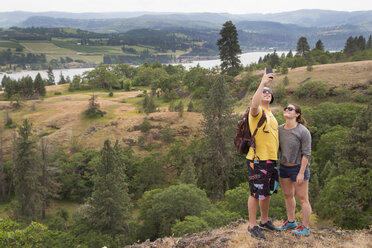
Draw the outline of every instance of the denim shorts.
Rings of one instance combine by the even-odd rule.
[[[300,170],[301,166],[301,164],[296,165],[292,166],[286,166],[282,164],[280,164],[279,169],[279,174],[280,178],[292,178],[290,179],[294,182],[296,182],[297,176]],[[310,176],[310,172],[309,167],[307,164],[304,174],[304,178],[305,180],[309,180]]]

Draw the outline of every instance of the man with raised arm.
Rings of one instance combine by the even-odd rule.
[[[259,127],[255,136],[255,147],[251,146],[246,157],[248,166],[250,194],[248,201],[249,222],[248,231],[252,237],[259,239],[267,239],[262,230],[277,231],[277,229],[268,218],[270,201],[270,197],[273,193],[277,193],[278,183],[277,154],[279,146],[278,133],[278,124],[276,119],[269,108],[274,99],[272,91],[266,86],[273,80],[273,73],[266,73],[266,68],[261,81],[252,99],[249,115],[249,123],[251,134],[255,132],[259,121],[264,114],[267,120]],[[260,207],[261,216],[259,226],[256,221],[258,206]]]

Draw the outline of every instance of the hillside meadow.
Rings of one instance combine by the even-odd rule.
[[[47,96],[41,100],[30,100],[23,103],[24,107],[20,110],[10,110],[9,114],[16,123],[20,123],[24,118],[28,118],[33,124],[35,134],[39,136],[47,135],[48,139],[54,145],[68,148],[72,139],[76,138],[82,149],[98,149],[106,138],[117,139],[125,144],[135,142],[142,133],[138,130],[133,130],[134,127],[139,125],[146,117],[153,126],[165,126],[170,124],[171,128],[176,130],[176,139],[188,140],[193,137],[197,137],[201,132],[200,122],[202,118],[201,113],[193,112],[185,112],[183,117],[179,118],[177,112],[168,112],[169,103],[159,102],[159,112],[147,114],[139,113],[139,102],[143,100],[142,90],[126,92],[116,91],[112,97],[108,97],[108,92],[100,91],[95,92],[87,91],[68,92],[68,85],[46,86]],[[289,85],[285,87],[290,94],[287,101],[307,105],[318,104],[326,99],[311,99],[311,104],[305,99],[298,99],[292,94],[295,88],[307,81],[318,80],[326,82],[329,89],[343,88],[357,95],[362,89],[366,89],[372,82],[372,61],[353,62],[319,65],[314,65],[311,72],[307,71],[305,67],[291,69],[287,75],[276,74],[274,79],[270,86],[273,88],[282,82],[286,75],[289,80]],[[107,115],[100,119],[87,119],[81,114],[88,106],[88,100],[93,93],[98,97],[98,102]],[[236,104],[235,112],[243,113],[249,104],[253,92],[249,92]],[[10,146],[12,129],[1,129],[6,148]],[[0,108],[3,116],[10,102],[6,101],[0,101]],[[273,104],[272,108],[274,113],[278,113],[282,108],[280,103]],[[235,78],[236,84],[248,73],[244,72]],[[3,117],[0,121],[0,125],[4,125]],[[263,72],[257,71],[252,74],[259,74]],[[55,95],[55,92],[61,92],[61,95]],[[186,106],[189,100],[184,100]],[[333,101],[339,102],[336,97]],[[333,100],[329,96],[327,100]]]

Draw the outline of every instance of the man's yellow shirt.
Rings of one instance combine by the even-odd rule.
[[[253,136],[255,130],[264,110],[266,115],[266,120],[263,125],[259,128],[255,136],[256,142],[256,155],[254,159],[254,151],[252,147],[250,147],[246,158],[250,160],[277,160],[277,155],[279,147],[278,130],[278,123],[276,119],[270,110],[268,110],[261,106],[259,106],[259,113],[255,118],[249,113],[249,120],[250,130]],[[263,130],[268,131],[266,134]]]

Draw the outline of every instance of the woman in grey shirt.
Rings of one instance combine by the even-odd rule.
[[[280,163],[279,172],[280,179],[279,179],[285,199],[287,214],[287,219],[279,229],[280,230],[296,229],[291,232],[298,235],[306,236],[310,235],[309,223],[312,209],[308,199],[308,185],[310,176],[309,165],[311,150],[311,136],[309,130],[305,127],[306,121],[302,118],[300,107],[294,104],[289,104],[284,110],[283,114],[286,121],[285,123],[279,126]],[[297,226],[295,219],[295,212],[296,202],[294,197],[295,193],[301,205],[303,217],[301,226]]]

